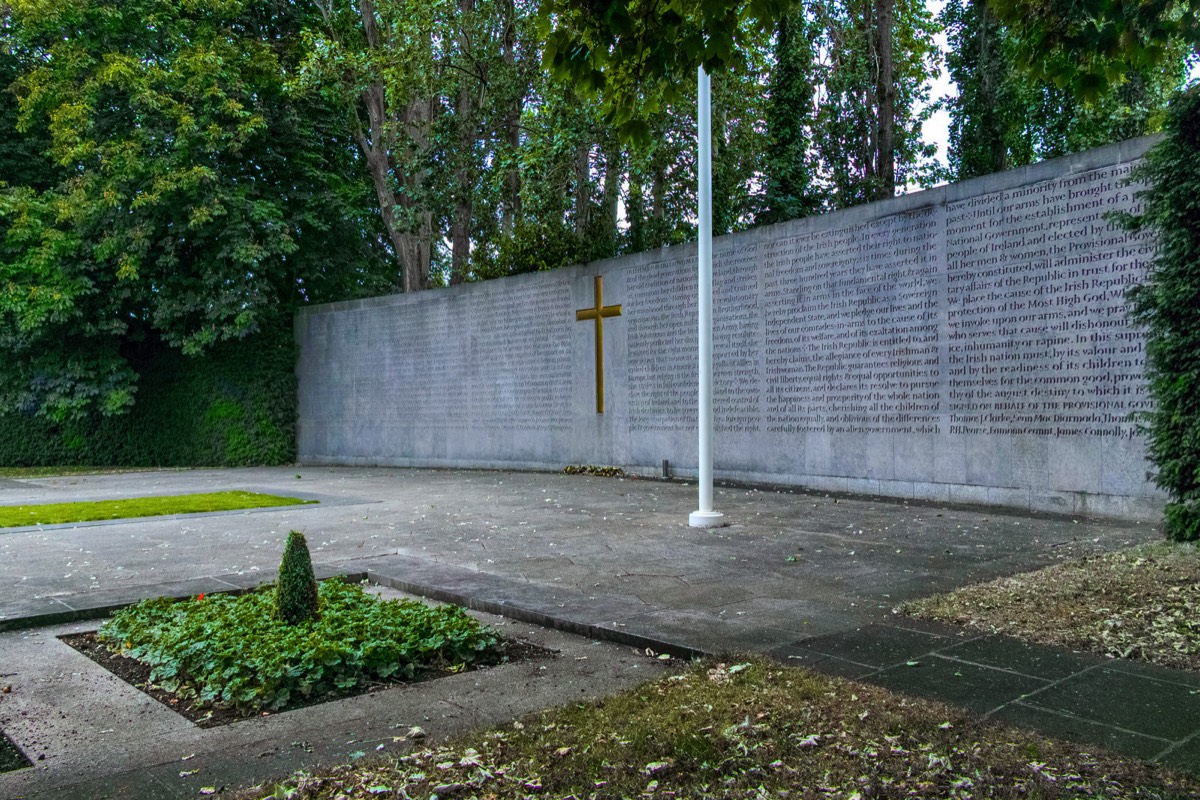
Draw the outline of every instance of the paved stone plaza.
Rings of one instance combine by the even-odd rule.
[[[679,654],[757,651],[794,663],[953,701],[984,714],[1193,770],[1200,759],[1200,677],[1021,645],[1000,638],[913,623],[891,613],[900,601],[1094,552],[1155,540],[1159,534],[1150,525],[844,497],[718,486],[715,503],[732,525],[708,532],[687,527],[687,514],[696,507],[695,488],[682,483],[541,473],[294,467],[141,473],[14,481],[0,485],[0,503],[16,504],[241,488],[319,498],[318,506],[13,530],[0,534],[0,630],[0,662],[8,673],[17,646],[34,635],[14,629],[99,617],[106,609],[158,594],[185,595],[254,585],[273,577],[288,529],[305,530],[320,571],[368,577],[379,583],[599,639]],[[55,666],[43,663],[6,680],[37,683]],[[3,727],[19,740],[23,722],[4,718]],[[636,673],[626,668],[614,687]]]

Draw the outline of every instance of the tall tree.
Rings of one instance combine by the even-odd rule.
[[[873,137],[874,141],[874,181],[876,188],[876,198],[893,197],[896,189],[896,140],[897,136],[895,68],[893,47],[895,0],[873,0],[869,21],[871,36],[871,64],[874,77],[874,93],[872,104],[875,108]]]
[[[348,289],[370,277],[328,268],[333,252],[370,251],[357,210],[361,195],[347,177],[348,145],[317,106],[308,106],[284,92],[283,77],[299,27],[295,8],[263,0],[176,3],[165,0],[67,0],[56,4],[14,0],[9,34],[23,58],[16,83],[19,129],[30,137],[48,131],[48,154],[59,172],[53,183],[11,185],[0,195],[0,342],[7,356],[0,365],[0,411],[18,410],[59,420],[126,410],[133,402],[137,377],[128,352],[140,342],[158,341],[196,355],[219,341],[248,336],[295,303]]]
[[[477,180],[476,150],[480,134],[478,85],[486,76],[469,72],[458,79],[453,104],[454,134],[453,138],[454,170],[452,220],[450,227],[451,261],[449,282],[453,285],[464,282],[468,277],[475,192]],[[469,54],[481,42],[474,41],[476,0],[457,0],[457,13],[459,24],[457,48],[460,53]]]
[[[1016,80],[1010,41],[985,0],[947,0],[941,17],[948,39],[947,67],[951,78],[957,86],[957,96],[948,102],[950,118],[948,160],[956,178],[963,179],[1029,163],[1033,158],[1033,149],[1026,132],[1026,119],[1032,100]]]
[[[841,208],[893,195],[897,186],[926,182],[940,177],[934,159],[936,146],[921,143],[921,126],[933,110],[928,101],[928,79],[937,72],[934,21],[920,0],[899,0],[883,9],[877,0],[824,0],[812,6],[820,34],[817,47],[822,56],[814,72],[817,88],[817,110],[812,137],[818,174],[830,197],[830,206]],[[904,44],[898,51],[891,45],[893,40]]]
[[[398,0],[362,0],[355,4],[333,0],[316,0],[324,24],[306,31],[307,51],[301,86],[323,88],[328,99],[346,104],[353,135],[375,189],[379,212],[399,270],[401,291],[414,292],[429,286],[433,248],[434,200],[429,183],[432,161],[434,124],[444,108],[436,73],[434,43],[455,40],[448,4]]]
[[[522,113],[530,97],[536,50],[529,44],[534,9],[528,0],[458,0],[432,3],[421,0],[319,0],[323,23],[307,31],[308,56],[298,82],[343,105],[375,189],[379,210],[403,279],[398,289],[411,292],[444,282],[459,283],[491,273],[495,245],[487,240],[500,229],[514,232],[521,210]]]
[[[763,211],[757,217],[761,223],[773,223],[810,215],[819,211],[820,201],[815,188],[810,153],[812,142],[811,131],[814,112],[814,40],[818,34],[803,5],[798,2],[777,23],[774,47],[774,66],[769,77],[769,101],[765,118],[769,139],[765,168],[766,186]]]

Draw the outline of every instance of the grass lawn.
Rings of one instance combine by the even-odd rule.
[[[312,504],[318,501],[240,491],[134,498],[101,501],[15,506],[0,506],[0,528],[8,527],[79,522],[190,513],[194,513],[307,504]]]
[[[636,798],[837,798],[844,800],[887,798],[1101,798],[1186,798],[1200,796],[1200,781],[1028,732],[981,722],[961,710],[754,658],[743,664],[701,663],[686,671],[597,702],[544,712],[504,728],[473,733],[436,748],[419,750],[397,760],[361,761],[241,793],[240,797],[330,798]]]
[[[1200,670],[1200,550],[1193,544],[1163,542],[1055,565],[1033,572],[1004,578],[904,604],[899,609],[908,615],[990,630],[1034,642],[1150,662],[1171,668]]]

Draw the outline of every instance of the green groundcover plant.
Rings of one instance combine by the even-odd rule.
[[[334,579],[320,585],[321,617],[292,626],[277,619],[273,585],[243,596],[213,595],[178,602],[167,598],[151,599],[117,612],[97,633],[111,650],[151,665],[151,681],[200,707],[217,705],[247,712],[276,709],[326,694],[348,692],[373,680],[408,680],[425,671],[500,662],[498,635],[456,606],[429,606],[413,600],[381,600],[359,586]]]

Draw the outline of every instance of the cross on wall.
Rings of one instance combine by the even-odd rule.
[[[597,414],[604,414],[603,345],[603,319],[607,317],[614,317],[621,316],[622,308],[620,304],[603,306],[602,276],[594,276],[594,307],[576,310],[576,321],[594,321],[596,390]]]

